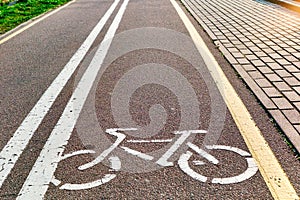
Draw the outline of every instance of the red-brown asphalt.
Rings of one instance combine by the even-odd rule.
[[[71,57],[76,51],[92,29],[108,8],[113,1],[78,0],[54,15],[51,16],[0,46],[0,132],[1,136],[0,147],[2,149],[24,118]],[[260,173],[241,183],[228,185],[220,185],[196,181],[181,171],[176,163],[174,167],[169,167],[145,173],[117,172],[117,177],[108,183],[92,189],[76,191],[69,191],[61,190],[51,184],[44,199],[273,199]],[[129,53],[117,59],[108,69],[103,78],[99,82],[96,97],[96,111],[102,128],[111,128],[116,126],[111,114],[109,98],[118,76],[134,66],[149,63],[161,63],[171,66],[175,66],[191,83],[200,102],[200,106],[203,116],[200,120],[206,129],[210,110],[207,105],[208,94],[207,89],[202,80],[189,64],[181,58],[168,52],[152,49],[144,49]],[[300,174],[296,172],[300,169],[300,165],[272,122],[254,97],[245,86],[242,81],[212,43],[206,34],[193,20],[194,24],[214,55],[230,81],[244,102],[298,193],[300,193]],[[54,104],[9,176],[0,190],[0,199],[15,199],[19,192],[34,163],[62,112],[74,88],[75,76],[69,82]],[[168,0],[153,0],[149,1],[131,0],[127,8],[117,33],[136,28],[149,27],[162,27],[188,34],[176,12]],[[133,96],[131,111],[134,120],[141,125],[149,123],[148,109],[151,105],[159,103],[167,109],[169,115],[166,126],[159,137],[163,138],[178,127],[180,109],[175,96],[168,90],[159,86],[144,87]],[[56,171],[55,176],[64,182],[84,182],[94,180],[102,174],[107,173],[107,167],[103,165],[97,166],[89,170],[81,172],[75,168],[93,158],[86,156],[79,156],[61,162]],[[241,172],[246,165],[240,157],[234,157],[234,154],[220,151],[217,155],[227,167],[222,165],[218,167],[208,166],[201,168],[201,172],[207,176],[214,177],[230,175]],[[240,148],[248,151],[246,146],[233,120],[227,110],[225,125],[217,143]],[[91,147],[83,143],[75,129],[65,152],[71,152]],[[132,145],[131,148],[147,152],[161,146],[149,146]],[[99,45],[112,20],[110,20],[95,42],[94,47]],[[200,145],[203,140],[200,136],[193,142]],[[83,72],[78,71],[77,77]]]

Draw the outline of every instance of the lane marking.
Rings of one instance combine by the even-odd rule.
[[[77,86],[64,111],[48,139],[37,160],[36,161],[20,191],[17,200],[39,199],[43,199],[44,196],[47,190],[65,148],[70,138],[82,108],[91,89],[105,57],[107,53],[120,22],[127,7],[129,0],[124,0],[121,6],[98,49],[97,50],[89,66],[85,72]]]
[[[160,139],[157,139],[153,140],[128,140],[125,142],[130,143],[167,143],[172,142],[173,139],[164,139],[158,140]]]
[[[191,134],[204,134],[208,132],[205,130],[192,130],[188,131],[178,131],[174,132],[175,136],[176,134],[181,135],[167,151],[155,162],[160,165],[165,167],[168,166],[173,166],[174,164],[173,162],[169,162],[168,160],[177,150],[185,141]]]
[[[72,1],[64,5],[52,10],[49,10],[48,13],[44,14],[41,14],[41,15],[34,18],[29,21],[25,22],[14,29],[4,34],[4,37],[1,41],[0,39],[0,45],[11,39],[31,27],[43,20],[58,12],[64,8],[75,2],[77,0],[72,0]],[[27,23],[29,23],[29,24],[18,30],[15,30]],[[5,36],[7,34],[8,34],[6,37]]]
[[[121,148],[128,153],[138,157],[145,160],[152,160],[155,159],[151,156],[135,150],[131,149],[127,147],[123,147],[123,145]]]
[[[243,173],[233,177],[219,178],[213,178],[211,182],[215,184],[230,184],[242,182],[250,178],[256,174],[258,169],[256,163],[255,165],[255,160],[252,158],[245,158],[247,162],[247,169]]]
[[[68,62],[60,73],[55,79],[49,87],[44,93],[30,112],[23,121],[12,137],[5,146],[0,153],[0,165],[4,169],[0,173],[0,188],[12,169],[29,142],[33,135],[58,96],[76,69],[92,45],[98,35],[115,9],[118,4],[120,0],[116,0],[95,27],[77,51]]]
[[[61,157],[61,160],[63,160],[74,156],[86,154],[93,154],[97,153],[93,150],[80,150],[73,152],[69,154],[67,154]]]
[[[230,83],[219,65],[194,26],[184,12],[176,2],[175,0],[170,0],[172,4],[186,27],[198,50],[216,83],[227,106],[233,118],[241,133],[248,148],[256,162],[263,177],[274,199],[299,199],[298,195],[289,180],[269,146],[256,125],[247,109]],[[280,185],[273,177],[277,177],[281,179]]]
[[[245,157],[246,156],[250,156],[250,154],[238,148],[229,146],[219,145],[214,145],[210,146],[206,146],[207,149],[216,150],[223,150],[232,151],[246,158],[247,164],[247,169],[242,173],[235,176],[222,178],[212,178],[212,179],[211,183],[218,184],[232,184],[242,182],[250,178],[256,174],[258,170],[258,168],[253,158],[251,157]],[[189,160],[193,154],[189,151],[185,152],[187,153],[181,155],[178,161],[179,166],[181,170],[194,179],[199,181],[206,182],[208,178],[208,177],[202,175],[196,172],[191,168],[190,167],[188,163]],[[216,165],[220,162],[212,155],[199,148],[191,143],[188,143],[189,147],[190,147],[197,153],[201,156],[205,158],[209,161]],[[197,160],[192,162],[197,165],[201,165],[206,164],[202,161]]]
[[[181,170],[187,174],[194,179],[199,181],[202,182],[206,182],[208,178],[198,173],[197,173],[193,170],[192,170],[188,164],[188,161],[193,154],[189,151],[187,151],[187,152],[181,155],[178,161],[178,164]]]
[[[116,177],[116,174],[105,174],[103,178],[92,182],[77,184],[67,183],[61,186],[60,189],[69,190],[81,190],[88,189],[92,188],[97,187],[110,181]],[[115,171],[116,171],[120,170],[121,166],[121,162],[118,157],[110,157],[109,159],[111,163],[111,165],[110,167]],[[52,179],[52,183],[56,184],[60,182],[59,180],[55,179],[54,178],[54,182]]]
[[[124,134],[113,131],[111,132],[109,132],[109,134],[117,137],[117,139],[109,148],[105,150],[97,157],[92,161],[82,165],[77,168],[80,170],[84,170],[94,166],[98,164],[104,160],[113,150],[119,146],[119,144],[127,137]],[[82,106],[81,108],[78,108],[81,110]],[[74,120],[77,121],[77,119]],[[84,100],[85,102],[85,99]],[[79,113],[78,114],[79,116]]]
[[[197,153],[201,156],[205,158],[210,162],[214,164],[218,164],[219,162],[214,156],[201,149],[197,146],[189,142],[186,144]]]

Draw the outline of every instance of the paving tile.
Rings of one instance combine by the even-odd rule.
[[[300,125],[294,125],[294,126],[300,135]]]
[[[233,45],[234,43],[234,46],[238,45],[242,45],[244,44],[240,41],[236,40],[232,40],[228,39]]]
[[[250,63],[247,59],[243,58],[241,58],[237,59],[238,63],[241,64],[250,64]]]
[[[292,74],[287,71],[284,69],[280,70],[275,70],[276,73],[281,77],[292,77]]]
[[[270,47],[268,46],[263,43],[255,43],[258,47],[262,49],[266,49]],[[254,42],[254,41],[253,40],[253,42]]]
[[[296,86],[298,87],[293,87],[293,88],[300,96],[300,86]]]
[[[225,2],[221,0],[203,1],[205,0],[193,0],[193,3],[199,7],[198,12],[199,16],[210,29],[204,28],[215,33],[219,38],[222,45],[219,49],[223,52],[227,60],[232,63],[234,67],[262,103],[268,110],[293,143],[298,145],[298,149],[300,149],[300,122],[298,122],[300,107],[300,85],[298,85],[300,72],[300,43],[299,20],[296,24],[294,19],[276,9],[282,9],[279,5],[274,5],[274,9],[264,9],[258,10],[256,6],[250,8],[248,4],[243,2],[244,7],[237,6],[243,1],[234,1]],[[284,110],[276,110],[276,106],[280,109]],[[236,15],[230,13],[241,13]],[[290,122],[294,123],[293,127]]]
[[[269,45],[267,46],[271,46],[278,45],[273,42],[271,41],[266,41],[265,44]]]
[[[287,78],[282,78],[291,86],[300,86],[300,81],[298,80],[294,77],[289,77]]]
[[[276,44],[282,48],[288,48],[290,46],[288,44],[284,43],[283,43]]]
[[[284,49],[290,53],[297,53],[297,50],[293,48],[286,48]]]
[[[264,92],[268,95],[266,96],[273,97],[282,97],[282,95],[277,89],[273,87],[268,87],[270,88],[263,88]]]
[[[238,52],[233,53],[231,54],[236,58],[242,58],[246,57],[242,54]]]
[[[291,62],[294,62],[300,60],[296,58],[297,57],[291,56],[284,56],[285,59]]]
[[[296,93],[298,92],[293,91],[289,91],[287,92],[283,92],[284,96],[286,96],[287,97],[289,101],[296,102],[300,102],[300,96]]]
[[[256,56],[252,54],[250,55],[246,55],[246,58],[251,61],[252,60],[256,60],[260,59]]]
[[[264,78],[260,79],[255,79],[255,81],[259,86],[263,88],[268,87],[272,87],[271,83],[266,79]]]
[[[223,53],[225,57],[228,61],[229,63],[234,64],[238,64],[237,60],[229,53],[223,45],[221,45],[220,47],[219,45],[219,50]]]
[[[252,53],[250,50],[246,49],[242,49],[240,52],[245,55],[251,55]]]
[[[300,113],[295,109],[291,110],[284,110],[282,111],[289,121],[293,124],[300,124]]]
[[[269,68],[270,67],[264,66],[262,67],[258,67],[259,71],[261,71],[261,73],[266,74],[270,74],[274,72]]]
[[[278,70],[283,69],[283,67],[277,63],[267,63],[267,64],[270,68],[274,70]]]
[[[247,49],[247,47],[246,46],[241,44],[242,45],[236,45],[234,46],[240,50],[245,49]]]
[[[232,53],[235,53],[240,52],[237,48],[233,47],[229,47],[231,48],[227,48],[228,51]]]
[[[247,72],[252,71],[256,71],[256,69],[253,65],[249,64],[251,65],[242,65],[243,67]]]
[[[292,65],[285,65],[287,66],[283,66],[286,70],[292,73],[299,72],[300,72],[300,70],[296,67]]]
[[[249,75],[254,79],[260,79],[264,78],[262,74],[258,71],[253,71],[249,72]]]
[[[300,59],[300,52],[295,52],[297,53],[292,53],[293,56],[299,59],[298,60]]]
[[[261,66],[265,66],[266,64],[260,60],[252,60],[250,61],[254,66],[258,67]]]
[[[264,57],[268,55],[262,51],[258,51],[253,53],[259,57]]]
[[[282,56],[286,56],[291,55],[290,53],[284,50],[279,50],[276,52]]]
[[[282,59],[282,56],[277,53],[270,53],[272,54],[267,54],[274,59]]]
[[[295,102],[292,104],[294,104],[296,108],[300,111],[300,102]]]
[[[293,74],[300,82],[300,72],[298,73],[293,73]]]
[[[244,42],[244,46],[245,45],[248,47],[255,47],[256,46],[252,41],[251,43],[251,39],[249,42]]]
[[[272,46],[268,46],[277,52],[282,50],[282,48],[276,45]]]
[[[267,54],[275,54],[276,53],[273,49],[269,48],[268,49],[264,49],[264,52]]]
[[[296,130],[294,126],[289,123],[289,122],[280,110],[271,110],[269,111],[272,116],[276,121],[285,134],[287,135],[290,140],[295,146],[298,149],[300,149],[300,143],[299,134]]]
[[[273,59],[269,57],[260,57],[261,60],[266,63],[271,63],[275,62],[274,59]]]
[[[291,63],[285,59],[276,59],[277,62],[281,65],[291,65]]]
[[[234,46],[229,40],[225,39],[220,39],[220,41],[219,39],[220,43],[222,43],[225,47],[230,48],[230,47],[234,47]]]
[[[249,47],[250,50],[254,52],[258,52],[262,50],[258,47],[254,46],[253,47]]]
[[[272,82],[276,82],[283,81],[281,77],[280,78],[277,74],[273,73],[269,73],[271,74],[264,74],[267,78],[268,80]]]
[[[293,106],[291,104],[286,98],[282,97],[283,98],[272,98],[272,100],[279,109],[293,109]]]

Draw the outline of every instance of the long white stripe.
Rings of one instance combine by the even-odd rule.
[[[86,54],[96,38],[117,6],[120,0],[116,0],[95,27],[77,51],[68,62],[63,69],[50,86],[44,93],[16,131],[13,136],[2,150],[0,154],[0,165],[2,169],[0,172],[0,188],[7,177],[10,173],[12,169],[29,142],[35,132],[47,113],[59,94],[70,78]]]
[[[52,178],[65,148],[73,130],[82,108],[90,90],[91,89],[105,57],[112,41],[108,39],[113,38],[121,20],[127,6],[129,0],[125,0],[122,5],[114,20],[105,36],[88,68],[82,77],[57,124],[53,130],[45,145],[32,169],[21,190],[17,199],[19,200],[38,199],[43,199]]]

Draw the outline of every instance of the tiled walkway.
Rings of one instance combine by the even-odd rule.
[[[275,4],[270,3],[262,0],[257,1],[253,0],[181,0],[184,4],[207,32],[223,54],[245,81],[257,97],[276,121],[283,131],[289,138],[300,153],[300,14],[294,12]]]

